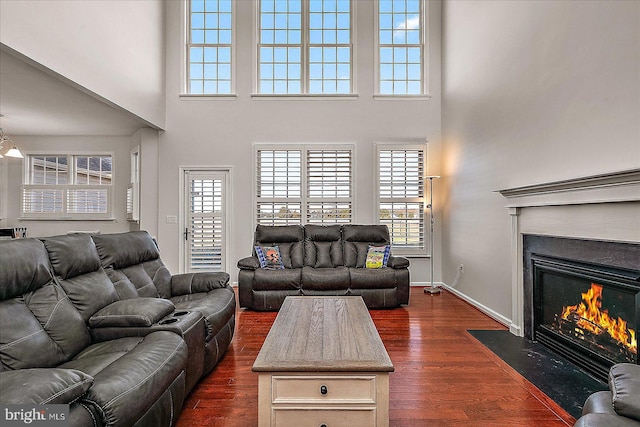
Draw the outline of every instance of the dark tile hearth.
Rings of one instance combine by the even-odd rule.
[[[538,343],[513,335],[509,331],[499,330],[468,330],[470,334],[484,345],[574,417],[579,418],[586,398],[594,392],[608,389],[607,384],[601,382],[570,362]]]

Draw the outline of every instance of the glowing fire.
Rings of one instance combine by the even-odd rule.
[[[566,320],[572,320],[578,317],[577,326],[594,334],[599,335],[606,332],[614,339],[634,354],[637,354],[637,344],[636,333],[633,329],[627,328],[627,322],[621,318],[615,319],[610,317],[607,310],[601,310],[602,302],[602,285],[592,283],[590,289],[585,293],[581,293],[583,301],[578,304],[573,306],[563,307],[562,318]]]

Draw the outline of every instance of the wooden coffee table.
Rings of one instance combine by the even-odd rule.
[[[286,298],[266,339],[253,365],[253,371],[259,373],[258,400],[258,414],[259,426],[327,426],[389,426],[389,374],[394,368],[361,297],[320,297],[302,296]]]

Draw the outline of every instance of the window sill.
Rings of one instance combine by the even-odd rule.
[[[232,101],[237,99],[237,94],[179,94],[179,99],[186,101]]]
[[[109,221],[113,222],[118,219],[110,217],[108,218],[87,218],[65,217],[18,217],[17,219],[20,221],[85,221],[89,222],[90,221]]]
[[[376,100],[381,100],[404,101],[426,101],[430,100],[432,96],[430,94],[414,95],[392,95],[380,94],[376,94],[372,97]]]
[[[332,101],[337,100],[354,100],[358,99],[359,95],[357,94],[267,94],[255,93],[250,95],[252,99],[261,100],[330,100]]]

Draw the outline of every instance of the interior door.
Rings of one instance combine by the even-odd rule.
[[[208,271],[227,271],[226,258],[226,226],[227,222],[226,213],[226,200],[228,172],[196,170],[186,170],[185,175],[185,203],[186,211],[184,225],[184,268],[185,272]]]

